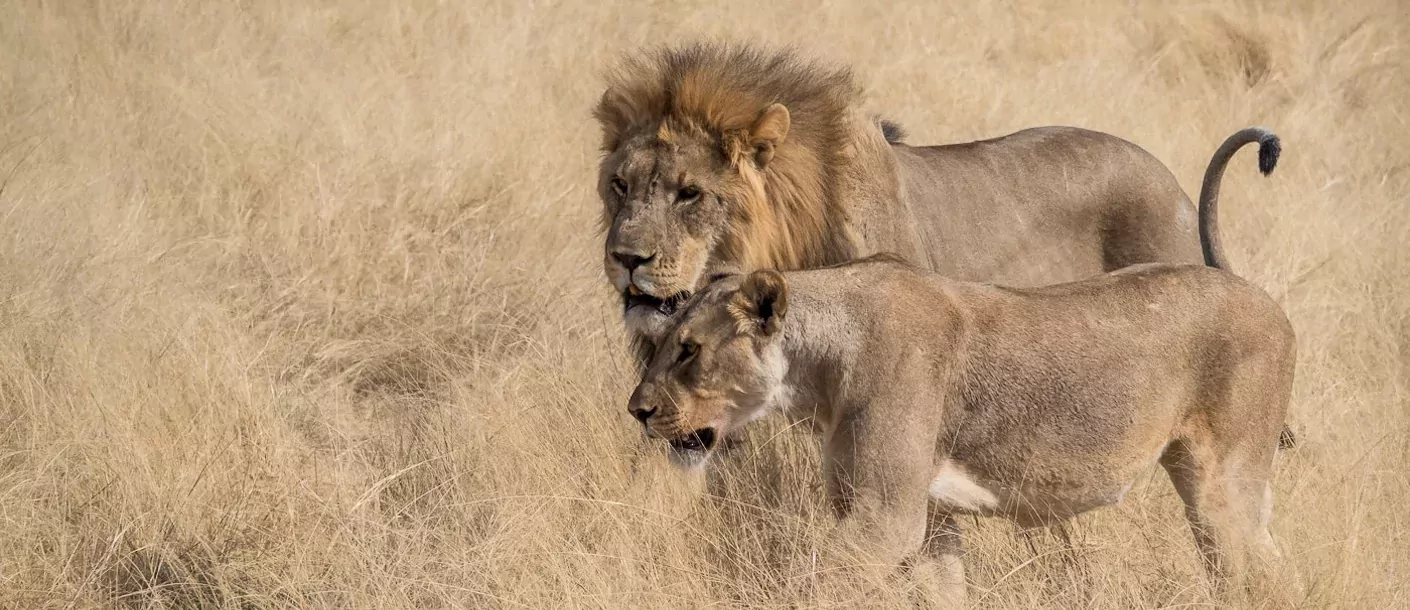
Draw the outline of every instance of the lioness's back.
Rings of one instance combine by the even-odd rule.
[[[1072,326],[1119,331],[1101,334],[1101,340],[1127,340],[1148,345],[1154,336],[1172,333],[1185,336],[1183,340],[1218,338],[1222,340],[1292,342],[1292,327],[1279,305],[1260,288],[1228,272],[1200,265],[1172,265],[1152,263],[1131,266],[1118,271],[1079,281],[1039,288],[1019,289],[970,284],[976,302],[990,307],[989,315],[1000,318],[1022,311],[1040,320],[1049,332]]]
[[[1252,334],[1283,338],[1292,336],[1292,328],[1281,308],[1260,288],[1228,272],[1200,265],[1141,264],[1082,280],[1033,288],[954,280],[910,265],[892,256],[881,255],[818,270],[798,272],[798,279],[826,286],[825,292],[844,290],[874,303],[894,301],[901,295],[947,303],[964,311],[985,332],[1004,334],[1016,332],[1005,320],[1028,320],[1026,326],[1054,331],[1062,327],[1121,324],[1133,325],[1127,330],[1158,330],[1158,326],[1189,325],[1210,333],[1236,325]],[[931,312],[903,309],[892,311],[880,306],[875,315],[915,318]]]
[[[1035,289],[1013,289],[975,284],[950,283],[960,309],[970,320],[972,331],[966,335],[968,358],[973,365],[964,387],[969,399],[984,405],[1026,400],[1032,408],[1030,426],[1041,426],[1075,408],[1097,417],[1086,420],[1088,428],[1111,427],[1093,434],[1094,439],[1120,436],[1125,420],[1120,417],[1131,401],[1157,399],[1183,405],[1176,413],[1218,404],[1227,410],[1257,409],[1257,405],[1234,403],[1213,396],[1236,383],[1255,383],[1283,393],[1290,385],[1296,338],[1282,309],[1261,289],[1231,274],[1205,266],[1140,265],[1078,282]]]
[[[1018,288],[952,280],[887,257],[873,257],[829,268],[791,274],[803,292],[839,302],[874,329],[885,329],[889,343],[925,344],[957,320],[964,326],[964,339],[973,360],[1051,362],[1068,374],[1082,377],[1119,375],[1124,361],[1136,358],[1165,361],[1171,369],[1224,365],[1217,350],[1269,350],[1286,354],[1290,363],[1296,341],[1291,326],[1281,308],[1264,291],[1231,273],[1198,265],[1143,264],[1079,281],[1038,288]]]

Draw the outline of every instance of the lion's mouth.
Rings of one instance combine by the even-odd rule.
[[[664,298],[660,298],[641,291],[634,284],[630,284],[624,296],[624,311],[639,307],[646,307],[668,317],[674,315],[679,308],[691,295],[687,292],[680,292]]]
[[[673,451],[685,454],[706,452],[712,449],[715,445],[717,438],[714,428],[702,428],[667,442]]]

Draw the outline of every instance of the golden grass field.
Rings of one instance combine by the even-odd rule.
[[[819,495],[815,448],[808,433],[770,421],[753,432],[750,459],[723,500],[700,500],[698,483],[671,469],[624,410],[634,380],[616,299],[603,278],[595,189],[598,129],[589,115],[611,61],[643,44],[682,43],[705,37],[796,44],[809,55],[853,65],[875,109],[905,125],[914,144],[967,141],[1048,123],[1102,129],[1141,144],[1170,166],[1193,198],[1212,150],[1238,127],[1266,124],[1283,137],[1284,159],[1270,178],[1259,176],[1251,149],[1233,159],[1221,205],[1226,247],[1236,269],[1284,305],[1299,335],[1300,360],[1291,417],[1302,444],[1279,458],[1274,533],[1307,589],[1304,607],[1405,608],[1410,596],[1410,113],[1410,13],[1400,1],[1231,0],[1160,6],[1114,0],[1064,0],[1041,7],[1004,3],[720,1],[705,9],[678,2],[329,3],[9,0],[0,7],[0,608],[460,608],[770,607],[811,600],[791,597],[831,519]],[[1078,519],[1067,547],[1051,537],[1027,542],[1002,521],[966,519],[971,604],[979,608],[1196,607],[1212,604],[1177,497],[1156,469],[1122,504]],[[858,592],[873,602],[904,603],[899,591]]]

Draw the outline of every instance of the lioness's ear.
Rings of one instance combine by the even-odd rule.
[[[788,133],[791,123],[790,114],[785,106],[775,102],[765,109],[756,121],[750,131],[750,144],[754,150],[756,163],[761,170],[773,159],[776,147],[782,144]]]
[[[753,272],[746,278],[730,304],[730,311],[743,328],[769,336],[776,334],[782,327],[787,311],[787,284],[783,276],[777,271],[766,269]]]

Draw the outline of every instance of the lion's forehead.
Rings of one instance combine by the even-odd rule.
[[[678,136],[669,142],[653,136],[644,136],[637,140],[633,140],[623,147],[624,157],[621,167],[637,177],[649,176],[654,180],[676,181],[684,174],[712,174],[721,172],[723,168],[717,166],[712,144],[694,136]]]

